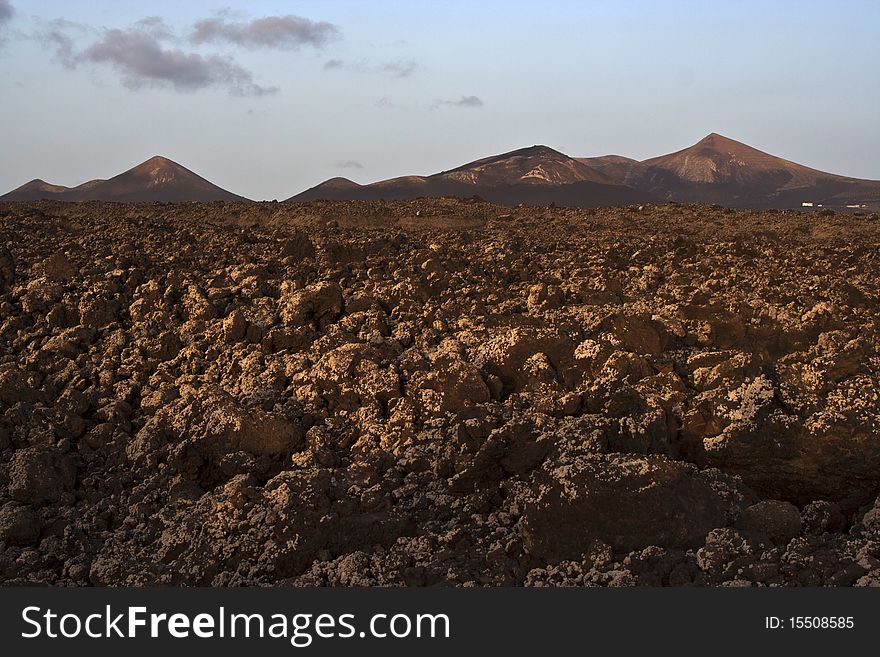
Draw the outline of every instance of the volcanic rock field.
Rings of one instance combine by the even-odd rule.
[[[763,212],[674,204],[596,209],[497,206],[476,199],[289,203],[117,204],[44,202],[0,204],[0,583],[5,585],[344,586],[631,586],[880,585],[880,302],[880,218],[875,214]]]

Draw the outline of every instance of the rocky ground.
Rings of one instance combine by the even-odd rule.
[[[106,585],[730,585],[880,585],[880,375],[878,302],[880,221],[876,215],[761,213],[676,205],[591,210],[499,207],[471,199],[379,203],[128,205],[38,203],[0,205],[0,580],[3,584]]]

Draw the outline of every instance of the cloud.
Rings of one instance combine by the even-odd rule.
[[[357,62],[347,62],[341,59],[330,59],[324,63],[323,67],[325,70],[346,69],[364,73],[376,72],[390,75],[399,78],[404,78],[409,77],[418,69],[418,65],[413,59],[396,60],[374,65],[362,60]]]
[[[341,160],[336,162],[334,166],[337,168],[348,169],[362,169],[364,168],[363,164],[357,161],[351,160]]]
[[[12,19],[15,13],[14,9],[8,0],[0,0],[0,46],[5,42],[5,27]]]
[[[159,40],[165,40],[178,41],[178,39],[161,17],[153,16],[146,17],[136,22],[133,27],[150,35]]]
[[[153,31],[138,26],[126,30],[114,29],[106,30],[101,40],[88,47],[79,56],[77,60],[109,64],[122,74],[122,84],[132,90],[150,86],[169,86],[178,91],[193,91],[213,87],[224,87],[233,95],[261,96],[277,92],[277,88],[259,86],[253,80],[252,74],[229,58],[217,55],[206,56],[177,49],[165,48]]]
[[[47,47],[55,51],[56,59],[67,68],[75,68],[77,61],[77,54],[74,49],[75,42],[70,32],[84,32],[87,28],[77,23],[62,19],[55,19],[44,23],[35,33],[35,37]]]
[[[66,67],[73,68],[85,64],[109,66],[121,74],[121,83],[131,90],[149,87],[166,87],[185,93],[210,88],[224,88],[234,95],[259,97],[278,92],[278,88],[258,85],[254,80],[253,74],[229,55],[189,49],[183,44],[188,42],[166,24],[161,17],[149,16],[126,28],[97,29],[62,20],[44,22],[33,35],[55,53],[57,59]],[[224,42],[248,48],[266,47],[292,49],[307,45],[319,48],[339,36],[339,29],[333,24],[295,16],[272,16],[246,21],[233,21],[224,14],[196,22],[188,39],[193,44]],[[10,0],[0,0],[0,18],[11,16]],[[83,33],[91,36],[92,43],[83,47],[76,46],[83,41]],[[330,60],[325,67],[344,66],[343,60]]]
[[[462,96],[458,101],[444,100],[438,100],[432,105],[432,109],[436,109],[442,106],[465,108],[475,108],[482,107],[484,104],[482,100],[476,96],[472,95],[470,96]]]
[[[404,78],[411,76],[418,68],[417,63],[413,60],[398,60],[384,63],[378,68],[382,71],[390,74],[395,77]]]
[[[387,109],[393,108],[395,106],[388,96],[384,96],[376,102],[376,107]]]
[[[8,0],[0,0],[0,26],[10,21],[15,13],[14,9]]]
[[[197,44],[222,41],[248,48],[258,48],[262,47],[286,49],[297,49],[305,44],[319,49],[340,35],[336,25],[322,21],[315,21],[294,15],[265,17],[245,22],[229,22],[223,16],[202,20],[195,23],[190,40]]]
[[[472,96],[463,96],[460,100],[453,103],[452,104],[459,107],[480,107],[484,105],[483,101],[479,97],[471,95]]]
[[[182,92],[190,92],[210,88],[223,88],[233,95],[258,97],[278,92],[277,87],[265,87],[255,83],[252,73],[235,62],[232,58],[219,55],[204,55],[168,45],[179,41],[160,17],[148,17],[137,22],[127,29],[105,29],[97,33],[97,40],[81,50],[77,50],[75,32],[96,34],[93,29],[65,20],[49,21],[36,33],[36,37],[54,50],[58,60],[69,69],[85,64],[108,65],[121,74],[121,83],[132,90],[147,87],[167,87]]]

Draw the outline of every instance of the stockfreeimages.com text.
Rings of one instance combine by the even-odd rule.
[[[316,639],[383,638],[450,638],[450,618],[445,614],[373,614],[360,630],[355,614],[317,614],[305,613],[290,614],[230,613],[223,606],[213,613],[199,613],[194,615],[183,613],[150,613],[146,607],[138,606],[127,607],[122,611],[114,611],[108,604],[102,611],[88,614],[66,613],[62,614],[35,606],[27,606],[21,611],[25,627],[21,634],[23,638],[47,637],[52,638],[155,638],[168,636],[174,638],[266,638],[287,639],[294,647],[308,647]]]

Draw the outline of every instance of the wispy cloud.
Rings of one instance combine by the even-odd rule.
[[[72,34],[88,32],[88,28],[80,24],[63,19],[55,19],[50,21],[43,22],[34,33],[34,37],[46,47],[54,51],[56,59],[67,68],[75,68],[78,54],[75,50],[75,40]]]
[[[459,107],[480,107],[484,105],[483,101],[479,97],[471,95],[472,96],[464,96],[459,100],[452,104]]]
[[[346,169],[363,169],[364,167],[362,163],[357,161],[351,160],[340,160],[335,163],[335,168]]]
[[[339,29],[329,22],[317,21],[293,15],[265,17],[243,22],[228,21],[222,16],[199,21],[195,24],[190,38],[193,43],[226,42],[248,48],[266,48],[296,49],[307,44],[320,49],[330,41],[339,37]]]
[[[404,78],[411,76],[418,68],[417,63],[411,59],[405,60],[397,60],[385,63],[379,66],[382,71],[390,74],[395,77]]]
[[[142,31],[160,40],[178,41],[178,40],[172,29],[168,26],[162,18],[157,16],[148,16],[134,23],[134,28]]]
[[[393,108],[395,106],[388,96],[384,96],[376,102],[376,106],[380,108],[387,109]]]
[[[477,96],[472,95],[470,96],[463,96],[458,100],[436,100],[432,106],[432,109],[436,109],[443,106],[462,108],[478,108],[484,105],[483,101]]]
[[[323,68],[327,70],[346,69],[363,73],[379,73],[399,78],[405,78],[409,77],[419,69],[418,65],[416,61],[411,59],[400,59],[376,64],[372,64],[364,60],[352,62],[339,59],[330,59],[324,63]]]

